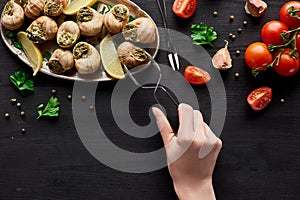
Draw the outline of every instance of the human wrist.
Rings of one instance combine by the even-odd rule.
[[[214,191],[211,180],[206,180],[208,181],[203,181],[199,183],[195,184],[182,184],[184,183],[178,184],[174,183],[174,188],[179,200],[213,200],[217,199],[215,197]]]

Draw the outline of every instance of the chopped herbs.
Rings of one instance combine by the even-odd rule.
[[[100,14],[104,15],[105,14],[109,12],[113,7],[115,5],[111,4],[109,5],[104,5],[101,11],[100,10]]]
[[[135,16],[134,18],[131,14],[129,17],[129,22],[131,22],[135,20]]]
[[[47,59],[49,61],[51,57],[51,53],[48,51],[47,51],[43,53],[43,57]]]
[[[45,108],[44,105],[45,104],[40,104],[37,108],[38,115],[37,119],[41,118],[42,117],[58,117],[59,115],[60,107],[60,103],[57,97],[51,97],[49,100]]]
[[[13,46],[21,50],[23,49],[23,48],[22,44],[18,41],[17,36],[17,34],[13,32],[9,31],[7,31],[4,35],[12,40],[11,41],[11,42]]]
[[[98,0],[91,8],[95,9],[96,11],[98,8],[98,6],[100,2]]]
[[[209,44],[207,45],[213,46],[212,41],[215,41],[213,40],[217,39],[217,34],[213,29],[213,27],[209,27],[203,23],[202,22],[199,24],[192,24],[191,29],[192,34],[191,37],[194,41],[194,44],[199,45],[204,45]]]
[[[24,96],[30,92],[34,92],[34,84],[32,80],[27,79],[26,74],[23,72],[22,72],[19,71],[14,73],[9,76],[9,79],[13,84]]]

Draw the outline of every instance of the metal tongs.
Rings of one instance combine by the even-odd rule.
[[[176,50],[176,49],[172,43],[172,42],[169,29],[168,26],[167,19],[168,21],[167,16],[166,4],[165,0],[161,0],[162,1],[162,5],[160,1],[160,0],[156,0],[158,7],[162,17],[164,27],[166,30],[167,47],[169,51],[168,56],[169,61],[172,68],[175,71],[180,69],[179,62],[178,54]],[[174,61],[175,59],[175,63]],[[176,67],[175,65],[176,63]]]
[[[145,89],[153,89],[153,96],[157,104],[161,106],[161,105],[156,95],[157,90],[160,89],[165,93],[176,106],[177,108],[179,104],[176,99],[172,97],[165,87],[161,85],[160,84],[162,77],[161,69],[160,68],[158,64],[152,56],[147,52],[145,52],[150,62],[155,66],[159,73],[159,77],[157,81],[154,85],[150,86],[152,85],[145,86],[147,85],[141,85],[134,77],[128,68],[123,64],[123,66],[128,76],[134,83],[134,84],[140,88]],[[149,62],[148,64],[150,64]]]

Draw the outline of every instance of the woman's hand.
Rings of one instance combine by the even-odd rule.
[[[217,158],[222,146],[221,140],[215,136],[208,126],[203,120],[202,114],[197,110],[193,110],[193,108],[186,104],[180,104],[178,108],[180,126],[177,135],[176,134],[171,127],[165,115],[160,109],[153,107],[153,112],[165,146],[167,156],[169,172],[173,180],[175,190],[180,200],[208,200],[215,199],[214,191],[212,185],[212,176]]]

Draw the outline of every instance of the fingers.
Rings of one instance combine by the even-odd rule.
[[[180,140],[185,141],[189,138],[192,136],[190,135],[194,133],[194,112],[192,107],[186,104],[180,104],[178,108],[179,117],[179,121],[178,138]]]
[[[172,128],[165,115],[159,108],[153,107],[152,106],[152,111],[156,119],[156,122],[159,129],[165,146],[169,144],[172,140],[175,135]]]
[[[203,123],[205,130],[205,135],[206,135],[204,143],[203,141],[203,146],[200,148],[199,153],[198,155],[200,159],[202,159],[208,155],[211,151],[217,148],[217,155],[220,150],[215,146],[218,146],[221,140],[215,136],[215,135],[206,123]]]

